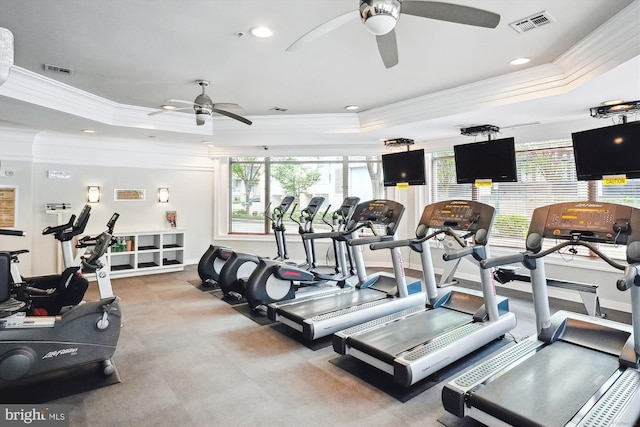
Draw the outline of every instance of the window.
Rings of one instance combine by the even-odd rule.
[[[294,196],[295,201],[284,217],[284,224],[288,233],[296,233],[299,227],[294,220],[298,220],[300,210],[306,207],[313,196],[321,196],[326,199],[314,222],[314,230],[318,231],[329,230],[329,226],[320,221],[323,213],[337,209],[347,196],[357,196],[364,200],[385,197],[379,156],[326,156],[324,157],[306,157],[260,158],[248,157],[232,158],[230,162],[230,211],[229,232],[260,234],[271,233],[271,223],[269,216],[274,208],[279,205],[285,196]]]
[[[458,198],[476,200],[494,206],[497,210],[491,237],[491,244],[496,245],[523,248],[526,235],[533,210],[540,206],[559,202],[587,200],[610,202],[640,207],[640,179],[629,180],[627,185],[613,187],[603,186],[601,182],[589,181],[577,181],[571,140],[562,140],[534,143],[516,143],[516,160],[518,171],[518,183],[494,183],[492,187],[475,187],[465,184],[456,184],[455,167],[453,152],[436,153],[432,158],[432,200],[437,201]],[[618,258],[625,257],[621,248],[600,247],[607,253]],[[579,254],[588,255],[586,249]],[[547,240],[549,246],[554,243]]]

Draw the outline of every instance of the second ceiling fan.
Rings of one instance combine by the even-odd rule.
[[[450,22],[488,28],[495,28],[500,20],[500,15],[492,12],[476,8],[448,3],[419,0],[360,0],[360,5],[358,10],[351,11],[330,20],[311,30],[298,39],[285,50],[292,51],[299,49],[308,43],[351,21],[360,17],[367,29],[376,36],[379,53],[386,68],[390,68],[398,64],[398,53],[396,37],[394,29],[400,14],[404,14]]]

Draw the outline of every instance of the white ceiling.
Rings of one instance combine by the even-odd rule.
[[[588,117],[589,108],[609,99],[640,100],[640,0],[454,0],[450,2],[485,9],[502,15],[497,29],[486,29],[402,15],[396,27],[400,60],[395,68],[385,69],[378,55],[375,39],[358,20],[349,23],[292,53],[284,50],[299,37],[326,20],[358,8],[358,0],[54,0],[0,0],[0,26],[9,29],[15,37],[15,69],[0,90],[0,126],[76,134],[83,128],[95,128],[104,137],[146,138],[150,136],[178,142],[200,142],[213,131],[196,127],[193,114],[175,113],[146,116],[168,99],[193,100],[200,92],[195,79],[211,80],[207,92],[215,102],[239,103],[244,109],[233,111],[253,119],[251,128],[219,115],[214,121],[213,135],[222,130],[215,144],[232,145],[245,134],[258,139],[266,128],[272,136],[278,126],[301,120],[298,126],[346,127],[345,134],[358,135],[359,140],[400,137],[429,140],[458,135],[460,126],[491,123],[503,128],[526,124],[533,126]],[[508,24],[545,10],[554,20],[549,24],[519,35]],[[275,33],[271,39],[258,39],[248,33],[255,25],[268,25]],[[74,69],[70,76],[44,71],[43,63]],[[521,56],[532,57],[531,63],[517,67],[508,64],[511,59]],[[344,105],[357,104],[362,108],[356,113],[345,112]],[[106,105],[115,112],[99,114]],[[287,108],[287,112],[273,112],[272,107]]]

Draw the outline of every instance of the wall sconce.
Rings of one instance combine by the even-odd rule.
[[[90,203],[96,203],[100,202],[101,195],[101,191],[99,186],[88,186],[87,195],[87,201]]]
[[[162,188],[158,188],[158,201],[161,203],[167,203],[169,200],[169,189],[165,187],[160,187]]]

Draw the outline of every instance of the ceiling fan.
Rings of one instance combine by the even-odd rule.
[[[495,28],[500,20],[500,15],[484,10],[471,7],[447,3],[422,0],[360,0],[360,5],[358,10],[348,12],[324,23],[311,30],[298,39],[285,50],[293,51],[343,25],[355,19],[359,16],[367,29],[376,36],[379,53],[386,68],[390,68],[398,64],[398,54],[396,38],[394,28],[401,14],[409,15],[487,28]]]
[[[205,124],[206,119],[214,113],[226,116],[251,126],[252,122],[246,118],[223,109],[221,108],[242,108],[238,104],[230,103],[213,103],[211,99],[205,92],[206,87],[208,87],[210,82],[205,80],[196,80],[196,83],[202,87],[202,93],[197,96],[193,102],[176,99],[170,99],[166,101],[167,105],[163,105],[163,109],[149,113],[147,115],[154,115],[169,111],[176,111],[193,109],[196,116],[196,124],[199,126]],[[176,108],[170,104],[187,104],[191,107]]]

